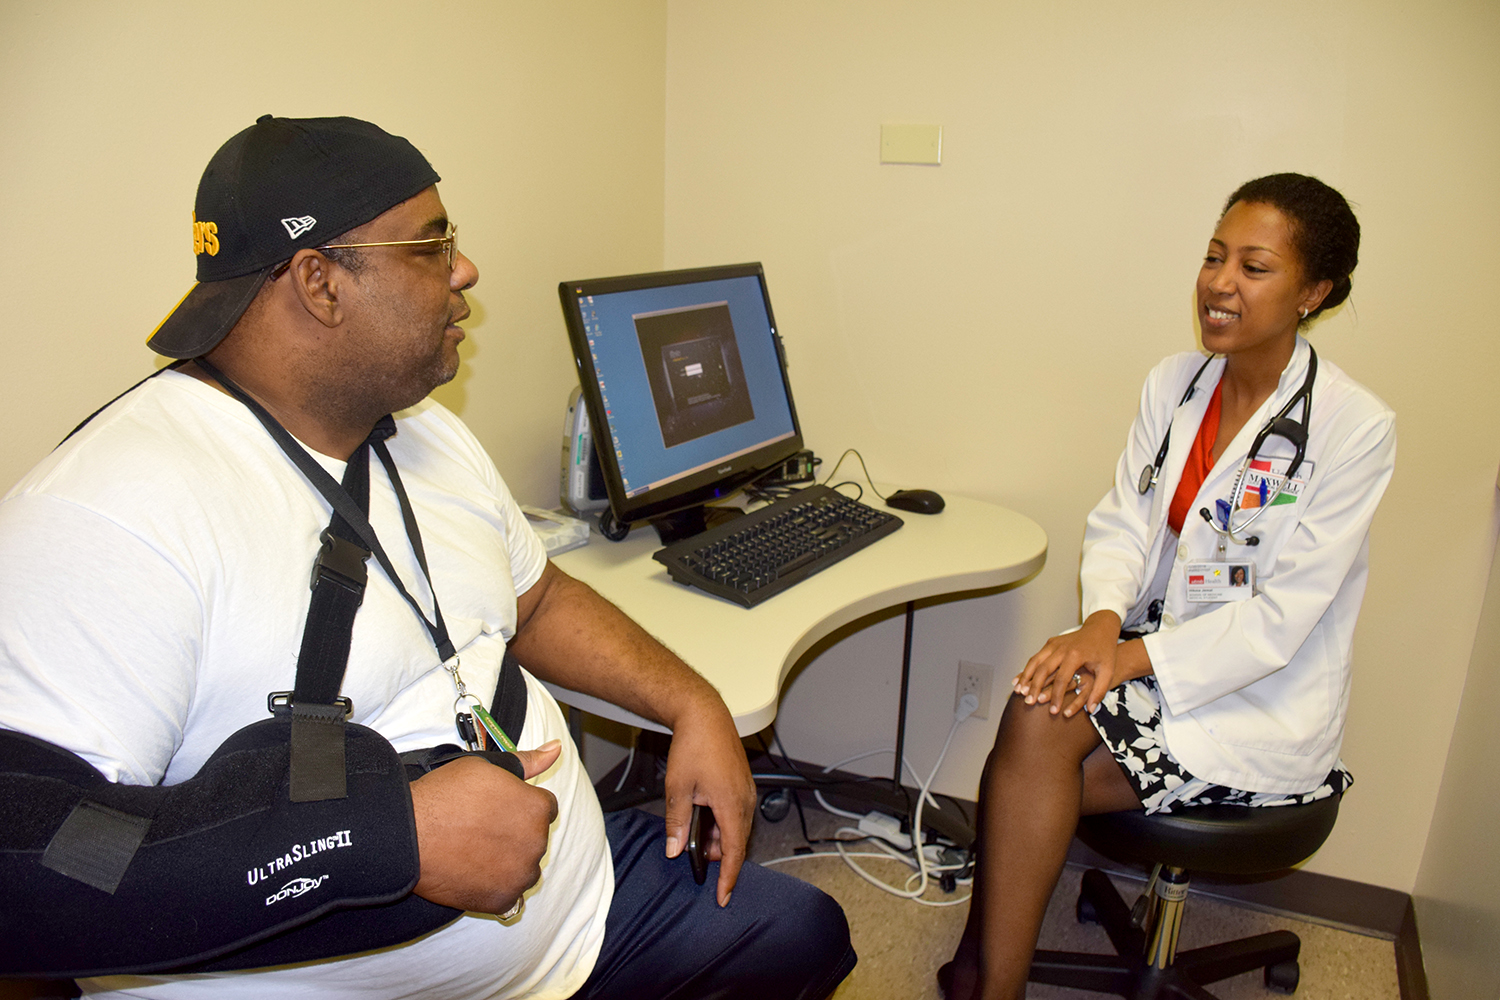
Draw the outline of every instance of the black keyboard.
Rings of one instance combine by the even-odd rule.
[[[824,485],[811,486],[712,529],[654,552],[654,558],[665,565],[674,580],[751,608],[903,526],[900,518],[860,503]]]

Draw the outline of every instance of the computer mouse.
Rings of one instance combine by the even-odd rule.
[[[898,509],[921,514],[936,514],[942,511],[945,505],[943,497],[934,491],[922,489],[896,491],[884,499],[886,505]]]

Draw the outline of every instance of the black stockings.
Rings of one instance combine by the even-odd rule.
[[[1012,696],[1001,720],[994,748],[987,761],[980,792],[979,859],[968,922],[954,958],[939,975],[948,1000],[1019,1000],[1024,997],[1027,973],[1046,908],[1062,868],[1080,814],[1140,808],[1139,800],[1083,711],[1068,719],[1050,713],[1047,704],[1027,706],[1020,696]]]

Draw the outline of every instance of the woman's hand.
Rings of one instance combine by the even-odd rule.
[[[1087,671],[1082,672],[1083,682],[1067,710],[1070,714],[1081,705],[1086,705],[1089,712],[1093,713],[1109,690],[1127,681],[1152,674],[1154,670],[1143,640],[1133,639],[1117,645],[1113,659],[1112,668],[1109,672],[1095,671],[1091,674]]]
[[[1023,696],[1027,704],[1051,704],[1050,712],[1069,718],[1082,707],[1094,712],[1108,691],[1126,681],[1154,673],[1144,641],[1137,639],[1122,643],[1118,641],[1120,620],[1113,612],[1101,611],[1094,614],[1076,631],[1053,637],[1029,661],[1014,681],[1014,690]]]
[[[1092,694],[1101,679],[1113,676],[1120,625],[1120,618],[1111,611],[1099,611],[1090,616],[1080,629],[1050,638],[1038,653],[1031,657],[1014,682],[1015,691],[1024,697],[1027,704],[1050,704],[1052,713],[1071,717],[1085,701],[1079,689]]]

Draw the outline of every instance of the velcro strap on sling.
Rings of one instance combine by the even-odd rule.
[[[42,866],[112,895],[116,891],[151,824],[151,818],[137,816],[85,799],[78,803],[48,843],[40,861]]]
[[[290,754],[290,801],[306,802],[345,798],[347,791],[344,733],[346,709],[344,704],[307,704],[294,702],[291,709]]]

